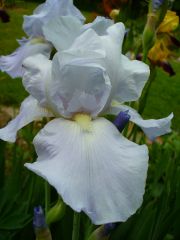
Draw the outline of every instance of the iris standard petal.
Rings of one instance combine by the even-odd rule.
[[[64,50],[61,54],[65,53],[67,56],[68,54],[70,55],[70,59],[68,61],[73,59],[75,56],[76,60],[78,58],[90,59],[94,60],[95,63],[96,61],[96,59],[104,59],[105,57],[105,50],[103,47],[100,36],[92,29],[88,29],[75,39],[73,43],[69,49],[65,51]]]
[[[105,56],[105,51],[102,46],[100,37],[96,34],[94,30],[90,29],[89,29],[75,39],[75,40],[70,48],[58,54],[59,61],[60,67],[61,67],[74,61],[77,61],[82,63],[82,65],[86,65],[87,63],[91,63],[100,65],[100,67],[104,67],[103,60],[104,62]]]
[[[66,49],[71,46],[71,45],[77,36],[78,36],[85,31],[89,29],[93,29],[99,36],[107,34],[107,31],[106,31],[109,26],[113,25],[113,21],[100,16],[98,17],[91,23],[83,25],[78,19],[72,16],[58,16],[53,18],[46,24],[45,24],[43,28],[43,32],[47,40],[51,42],[55,47],[58,50],[62,50]]]
[[[70,15],[74,16],[83,22],[84,22],[85,18],[84,17],[81,13],[73,4],[72,0],[46,0],[46,2],[38,7],[31,16],[24,16],[24,20],[23,27],[24,31],[30,36],[44,36],[42,28],[44,24],[48,22],[51,19],[58,16],[65,16]]]
[[[111,84],[108,76],[105,69],[99,65],[91,62],[86,59],[77,59],[63,65],[61,62],[61,54],[59,55],[57,54],[53,60],[52,71],[52,81],[49,86],[49,92],[50,100],[54,107],[56,112],[66,117],[71,117],[74,113],[79,112],[83,112],[88,113],[93,117],[97,115],[104,107],[109,97],[111,89]]]
[[[130,116],[130,121],[134,122],[136,124],[140,127],[141,127],[144,132],[150,140],[154,140],[157,137],[168,133],[171,132],[171,121],[173,117],[173,113],[171,113],[168,117],[160,119],[154,119],[144,120],[136,110],[128,106],[123,105],[116,103],[115,104],[110,111],[111,113],[116,114],[120,112],[121,111],[128,111],[128,113]]]
[[[124,38],[125,32],[125,27],[123,23],[119,22],[119,23],[114,24],[108,27],[110,28],[107,28],[107,32],[110,37],[119,45],[119,49],[121,50]]]
[[[45,36],[46,39],[51,42],[58,51],[68,49],[66,48],[70,47],[74,40],[79,34],[80,36],[80,30],[82,26],[82,24],[77,18],[70,16],[66,16],[62,17],[58,16],[57,17],[53,17],[50,21],[45,24],[43,28],[43,32]]]
[[[105,61],[105,67],[110,78],[112,84],[112,88],[111,97],[121,102],[130,101],[134,101],[138,99],[146,82],[148,79],[150,71],[148,65],[136,60],[132,61],[128,59],[128,58],[121,54],[121,50],[125,32],[125,26],[121,23],[117,23],[107,28],[107,35],[101,36],[101,44],[104,49],[106,54]]]
[[[52,115],[48,110],[39,106],[37,100],[30,96],[29,96],[22,102],[19,114],[17,115],[15,119],[11,120],[7,125],[7,126],[1,129],[0,130],[0,139],[5,140],[3,141],[15,142],[16,138],[17,131],[24,127],[26,125],[33,121],[38,119],[42,117],[51,117]]]
[[[96,34],[94,30],[89,29],[77,38],[72,45],[68,50],[57,53],[53,59],[52,72],[52,80],[49,86],[50,100],[55,107],[55,111],[64,116],[69,117],[77,111],[80,112],[85,112],[89,113],[93,116],[97,115],[101,111],[109,97],[110,92],[111,88],[111,84],[104,68],[99,64],[98,65],[99,60],[105,57],[105,53],[103,49],[102,49],[100,37]]]
[[[94,30],[99,36],[106,35],[107,33],[107,29],[111,26],[113,25],[114,21],[111,20],[107,18],[101,16],[97,16],[95,20],[91,23],[86,24],[82,26],[82,30],[81,30],[82,32],[85,31],[90,28]]]
[[[125,221],[139,208],[142,203],[145,185],[148,163],[148,151],[145,145],[140,146],[128,140],[121,135],[113,124],[103,118],[99,118],[89,123],[92,125],[89,130],[85,130],[76,122],[63,119],[56,119],[47,124],[43,130],[35,137],[34,142],[38,158],[37,162],[32,164],[26,163],[26,167],[47,180],[58,192],[62,197],[66,204],[70,205],[76,212],[84,211],[90,217],[94,224],[103,224],[113,222]]]
[[[51,49],[52,47],[49,43],[41,41],[43,40],[41,39],[35,38],[37,39],[24,39],[21,41],[20,42],[21,46],[20,47],[16,49],[16,51],[11,54],[7,56],[1,56],[0,59],[0,70],[4,72],[7,72],[10,76],[14,78],[18,77],[22,77],[23,73],[22,63],[24,60],[26,58],[35,54],[40,53],[48,57],[50,56]]]
[[[40,105],[44,107],[48,107],[49,103],[48,102],[48,93],[47,95],[49,82],[51,81],[51,75],[52,61],[51,61],[45,56],[41,54],[40,54],[30,57],[26,58],[23,63],[24,72],[23,77],[23,83],[25,88],[33,97],[37,99]]]
[[[128,59],[126,56],[122,55],[120,61],[121,67],[119,67],[118,78],[116,89],[113,96],[115,100],[122,102],[130,101],[134,101],[138,100],[141,95],[143,89],[148,79],[150,74],[150,70],[148,65],[140,61]]]
[[[117,32],[112,27],[111,31],[113,35],[103,36],[102,39],[102,43],[106,52],[106,57],[105,61],[106,65],[105,67],[110,78],[112,85],[112,98],[118,101],[122,102],[129,101],[133,101],[137,100],[140,96],[143,88],[145,84],[148,79],[150,72],[148,65],[147,65],[142,62],[135,60],[130,60],[125,56],[121,54],[120,45],[117,44],[118,38],[119,37],[115,38],[115,36],[120,36],[124,35]],[[114,40],[112,39],[114,35]]]

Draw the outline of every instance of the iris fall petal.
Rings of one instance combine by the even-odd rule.
[[[130,121],[134,122],[136,124],[140,127],[141,127],[144,132],[150,140],[154,140],[157,137],[168,133],[171,132],[171,121],[173,117],[173,113],[171,113],[168,117],[160,119],[154,119],[144,120],[136,110],[128,106],[123,105],[119,104],[114,104],[117,105],[113,107],[110,111],[111,113],[116,114],[120,112],[121,111],[128,111],[128,113],[130,116]]]
[[[112,222],[124,221],[132,215],[140,206],[142,202],[144,192],[148,162],[148,151],[145,145],[140,146],[128,140],[121,135],[113,124],[103,118],[99,118],[89,123],[89,129],[84,129],[76,122],[63,119],[56,119],[47,124],[34,139],[35,148],[38,155],[38,160],[34,163],[24,165],[29,169],[46,179],[53,186],[54,186],[65,202],[78,212],[83,211],[88,215],[95,224],[102,224]]]
[[[7,126],[1,129],[0,130],[0,139],[5,140],[3,141],[15,142],[16,138],[17,131],[19,130],[31,122],[40,118],[45,117],[51,117],[52,115],[47,109],[43,108],[40,107],[37,101],[37,100],[30,96],[23,101],[21,105],[20,112],[16,117],[16,118],[10,121],[7,125]]]
[[[26,58],[35,54],[40,53],[48,57],[50,56],[51,48],[52,48],[50,44],[46,42],[42,42],[41,39],[22,39],[24,40],[20,41],[21,46],[18,48],[11,54],[7,56],[1,56],[0,59],[0,70],[4,72],[4,71],[8,73],[11,77],[15,78],[18,77],[22,77],[23,73],[22,63],[24,60]]]

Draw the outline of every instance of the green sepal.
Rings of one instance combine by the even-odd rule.
[[[66,207],[65,203],[61,200],[63,199],[58,198],[58,200],[56,204],[51,208],[50,209],[47,213],[46,217],[46,221],[49,226],[51,224],[58,221],[64,216]]]

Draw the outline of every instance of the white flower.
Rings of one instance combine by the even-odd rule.
[[[35,37],[39,36],[43,36],[42,26],[50,20],[50,19],[55,18],[59,16],[65,16],[70,15],[75,17],[81,21],[84,22],[85,18],[84,17],[78,9],[73,5],[73,1],[71,0],[46,0],[46,2],[40,5],[34,10],[33,15],[27,16],[25,14],[24,19],[23,28],[27,35]]]
[[[51,44],[46,41],[42,38],[36,38],[30,39],[22,38],[24,39],[17,41],[20,43],[20,47],[16,49],[13,53],[7,56],[1,56],[0,59],[0,70],[4,72],[7,72],[12,78],[21,77],[23,74],[22,61],[23,63],[24,59],[35,54],[40,53],[48,57],[49,58],[52,47]]]
[[[118,114],[119,112],[128,110],[131,117],[130,120],[140,126],[147,136],[152,140],[159,136],[170,132],[171,119],[173,118],[173,114],[171,114],[166,118],[155,120],[143,120],[141,116],[134,109],[122,104],[125,102],[138,100],[142,90],[148,77],[149,70],[147,66],[143,63],[135,60],[131,61],[125,56],[119,54],[124,36],[124,28],[121,23],[113,25],[113,21],[102,17],[97,17],[92,23],[83,25],[78,20],[71,16],[60,17],[62,16],[52,19],[44,25],[43,30],[45,36],[56,48],[60,52],[69,48],[68,52],[73,55],[79,54],[74,44],[74,48],[71,46],[75,38],[82,34],[85,30],[92,29],[101,37],[101,43],[104,47],[106,54],[105,61],[101,62],[101,66],[104,66],[112,83],[113,81],[113,88],[111,91],[111,95],[110,100],[117,100],[112,102],[111,108],[107,109],[107,106],[109,107],[109,100],[105,109],[108,113]],[[116,44],[112,44],[112,40],[118,43]],[[63,36],[62,35],[66,36],[60,39],[59,36]],[[99,47],[96,51],[102,51]],[[84,40],[82,37],[82,46]],[[81,49],[81,44],[79,44],[79,45]],[[88,36],[86,40],[87,42]]]
[[[148,151],[145,145],[140,146],[128,140],[122,136],[113,124],[99,115],[111,111],[111,100],[124,102],[138,100],[149,74],[149,69],[147,65],[136,60],[131,61],[120,53],[124,32],[124,26],[120,22],[108,27],[104,34],[98,35],[96,31],[91,28],[78,33],[74,40],[69,33],[69,40],[65,34],[69,46],[57,53],[51,61],[41,54],[27,58],[23,63],[25,70],[23,81],[25,87],[31,96],[25,100],[18,116],[8,124],[5,128],[0,130],[0,137],[5,140],[14,141],[18,130],[37,117],[46,116],[56,117],[46,125],[34,139],[34,143],[38,157],[35,163],[27,163],[26,167],[46,179],[57,191],[62,197],[66,204],[70,205],[75,211],[84,211],[95,224],[102,224],[111,222],[124,221],[138,209],[142,203],[148,165]],[[140,125],[153,135],[158,123],[159,134],[163,134],[169,131],[169,122],[164,125],[164,120],[157,120],[146,121],[142,119]],[[62,22],[68,29],[68,23],[64,18]],[[137,117],[132,115],[132,121]]]
[[[102,36],[107,34],[107,28],[113,25],[114,22],[112,20],[102,17],[98,16],[92,23],[84,24],[84,25],[76,18],[72,16],[56,16],[48,21],[43,27],[43,33],[46,39],[53,44],[54,47],[59,51],[67,49],[71,46],[74,41],[74,39],[84,32],[85,31],[89,29],[93,29],[98,35]]]
[[[29,16],[24,16],[23,28],[26,33],[29,37],[28,39],[23,39],[19,41],[20,47],[11,54],[7,56],[0,56],[0,70],[9,74],[12,78],[18,77],[22,77],[23,74],[22,69],[22,63],[24,59],[35,54],[41,53],[49,57],[52,49],[52,45],[45,40],[42,29],[45,24],[53,17],[71,15],[77,17],[78,20],[84,21],[84,17],[80,12],[73,4],[72,0],[46,0],[46,2],[38,6],[34,11],[33,15]]]

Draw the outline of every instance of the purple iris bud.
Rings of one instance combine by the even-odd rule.
[[[109,223],[104,225],[104,230],[105,236],[109,235],[111,231],[115,228],[117,224],[115,223]]]
[[[34,215],[33,222],[34,228],[45,228],[47,226],[46,223],[44,214],[43,210],[41,206],[37,206],[39,207],[35,207],[34,210]]]
[[[116,118],[113,123],[114,123],[114,124],[118,129],[121,133],[129,121],[130,119],[130,114],[129,116],[128,111],[121,111]]]
[[[142,61],[142,57],[143,57],[141,53],[138,53],[136,56],[136,60]]]
[[[153,10],[158,10],[161,5],[163,4],[164,0],[152,0],[152,4]]]

